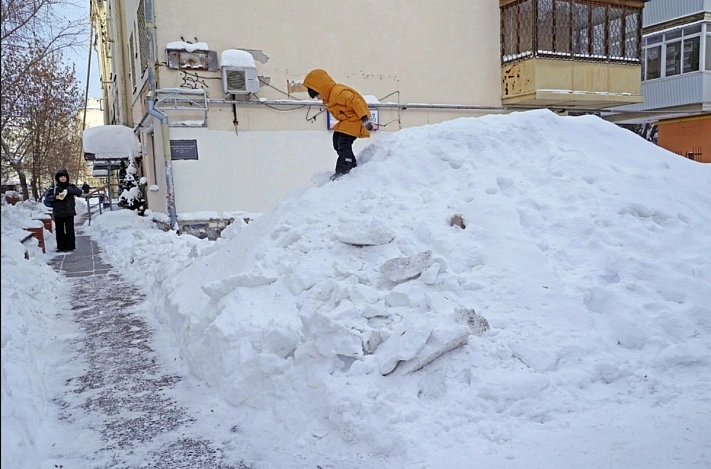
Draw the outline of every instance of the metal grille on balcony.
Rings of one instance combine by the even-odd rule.
[[[581,60],[586,61],[639,64],[642,20],[642,1],[631,0],[501,0],[501,42],[502,64],[514,62],[533,57],[540,57]]]

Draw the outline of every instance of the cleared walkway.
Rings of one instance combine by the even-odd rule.
[[[81,467],[102,468],[144,468],[249,469],[242,460],[230,461],[229,455],[236,449],[225,447],[225,443],[209,441],[190,428],[196,420],[185,403],[174,396],[190,396],[190,389],[174,392],[176,387],[185,386],[182,377],[162,371],[152,344],[153,333],[143,318],[147,309],[143,304],[145,300],[136,286],[126,281],[112,267],[101,260],[99,246],[77,226],[77,251],[66,254],[57,254],[50,264],[70,281],[72,317],[81,333],[66,345],[72,359],[82,363],[77,369],[78,374],[66,381],[66,388],[56,400],[62,421],[87,422],[91,430],[99,432],[103,447],[98,454],[80,456],[88,464]],[[66,455],[66,459],[76,461],[77,455]]]

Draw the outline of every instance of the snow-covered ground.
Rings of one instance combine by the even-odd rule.
[[[561,117],[545,110],[463,119],[399,131],[368,146],[358,155],[360,167],[332,184],[325,173],[314,175],[315,187],[296,189],[272,210],[248,224],[236,222],[215,242],[161,232],[131,211],[107,212],[86,229],[101,245],[108,262],[145,288],[159,352],[208,384],[230,407],[239,432],[231,437],[249,439],[256,449],[244,458],[253,468],[350,467],[435,468],[711,468],[711,167],[681,158],[597,117]],[[44,313],[48,297],[61,299],[62,281],[37,255],[25,260],[18,242],[6,234],[29,205],[2,208],[2,463],[17,468],[43,452],[34,446],[38,428],[54,424],[42,377],[51,371],[43,354],[53,318]],[[454,215],[460,215],[465,228],[450,224]]]

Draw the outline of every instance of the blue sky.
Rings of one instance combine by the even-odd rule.
[[[83,45],[73,50],[71,49],[65,50],[64,53],[67,63],[75,63],[77,80],[79,81],[82,94],[84,94],[87,80],[87,74],[89,51],[89,27],[88,23],[89,11],[89,2],[83,2],[78,6],[68,6],[59,11],[71,20],[82,18],[86,20],[86,34],[82,41]],[[96,49],[91,52],[91,75],[89,79],[90,86],[88,98],[94,98],[101,97],[101,88]]]

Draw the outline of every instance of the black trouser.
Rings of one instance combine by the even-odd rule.
[[[60,217],[54,216],[57,246],[57,251],[68,251],[76,249],[76,243],[74,223],[74,216]]]
[[[338,155],[338,158],[335,170],[336,174],[344,174],[349,172],[349,171],[357,166],[357,162],[354,154],[352,148],[353,143],[356,139],[356,137],[339,132],[334,131],[333,136],[333,146]]]

